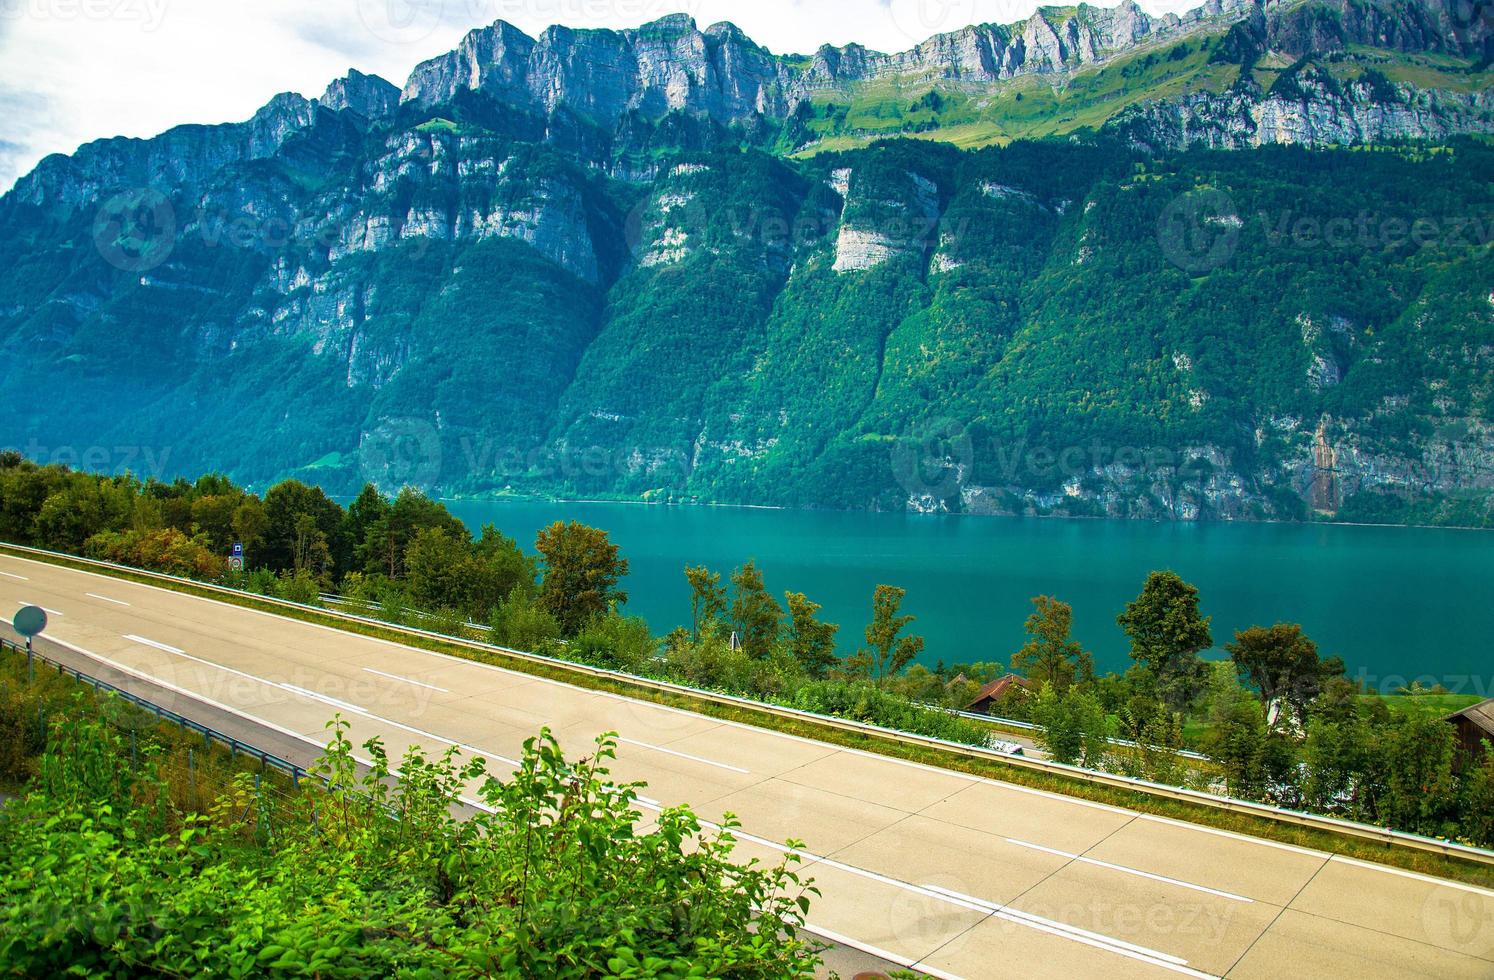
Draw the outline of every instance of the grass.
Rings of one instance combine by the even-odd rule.
[[[0,790],[21,796],[38,762],[43,739],[39,737],[57,718],[76,718],[80,712],[103,718],[132,742],[131,755],[120,759],[120,765],[134,765],[151,755],[166,784],[172,803],[182,812],[206,812],[215,801],[230,791],[241,775],[258,775],[263,791],[281,795],[293,791],[291,780],[278,769],[265,769],[249,757],[234,754],[220,744],[205,745],[203,737],[172,722],[162,720],[131,703],[107,694],[40,663],[29,679],[24,655],[6,649],[0,652],[0,727],[7,735],[5,746],[0,746]]]
[[[995,84],[975,85],[917,76],[876,79],[816,94],[811,102],[816,114],[807,124],[817,141],[792,155],[799,158],[863,147],[876,140],[897,137],[946,142],[965,149],[1097,130],[1125,109],[1145,101],[1172,100],[1194,92],[1222,92],[1237,80],[1238,65],[1209,63],[1221,35],[1205,35],[1140,48],[1105,63],[1057,76],[1024,75]],[[1373,67],[1392,81],[1422,88],[1470,93],[1494,86],[1494,70],[1471,73],[1471,61],[1440,55],[1412,55],[1361,46],[1322,66],[1341,79],[1352,80]],[[1253,67],[1252,77],[1262,90],[1268,90],[1289,62],[1268,54]],[[941,103],[936,109],[926,100],[930,92],[937,92]]]
[[[119,578],[190,595],[195,595],[405,645],[680,709],[708,716],[910,761],[1228,831],[1377,863],[1494,889],[1494,866],[1318,829],[1302,827],[1266,818],[1101,784],[947,749],[909,744],[869,732],[852,731],[807,719],[787,718],[745,706],[730,705],[608,677],[599,677],[567,666],[533,661],[475,642],[410,635],[398,629],[370,623],[352,622],[311,609],[288,608],[250,595],[224,595],[190,583],[165,582],[122,568],[99,569],[78,560],[49,556],[44,560],[59,566],[109,574]],[[0,552],[30,559],[36,557],[0,544]]]
[[[1099,66],[1086,67],[1058,78],[1028,75],[1007,80],[994,87],[912,77],[877,79],[817,94],[813,101],[816,114],[807,126],[819,139],[798,156],[855,148],[878,139],[899,136],[945,142],[969,149],[1024,138],[1038,138],[1097,129],[1125,108],[1146,100],[1173,98],[1194,91],[1221,91],[1234,81],[1237,67],[1208,63],[1216,38],[1207,35],[1168,45],[1145,47]],[[937,109],[928,101],[929,92],[938,93]]]
[[[1442,718],[1485,700],[1477,695],[1453,694],[1416,694],[1383,696],[1367,695],[1361,696],[1361,702],[1371,703],[1377,700],[1383,702],[1393,714],[1403,715],[1415,720],[1430,718]]]

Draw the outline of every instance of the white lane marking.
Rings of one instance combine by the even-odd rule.
[[[275,685],[300,696],[322,702],[340,709],[360,714],[369,715],[367,711],[359,706],[328,696],[323,695],[289,684],[277,684]]]
[[[132,642],[154,648],[169,653],[177,655],[186,656],[184,651],[169,645],[135,635],[132,634],[123,636],[123,638]]]
[[[995,917],[1010,922],[1175,972],[1205,980],[1218,980],[1214,975],[1190,968],[1184,959],[1101,934],[955,892],[936,886],[929,885],[930,890],[987,910]]]
[[[442,693],[451,693],[447,689],[408,678],[374,669],[372,668],[364,667],[363,670],[370,673],[393,680],[425,688]]]
[[[729,764],[723,763],[697,756],[625,737],[618,736],[619,742],[670,755],[711,766],[743,774],[750,774],[749,770]]]
[[[862,750],[849,748],[643,700],[601,691],[570,683],[364,635],[322,624],[301,621],[221,600],[192,595],[141,583],[125,582],[116,577],[96,572],[69,568],[33,559],[14,557],[19,561],[54,571],[69,572],[117,584],[132,585],[183,600],[196,600],[246,613],[336,634],[344,638],[387,646],[405,654],[414,653],[440,658],[455,665],[495,671],[523,683],[539,682],[593,696],[602,696],[638,706],[714,722],[758,734],[786,739],[828,750],[829,754],[845,752],[881,762],[909,767],[966,781],[1052,799],[1069,805],[1101,810],[1318,858],[1326,862],[1335,857],[1329,853],[1183,821],[956,771]],[[1367,868],[1393,874],[1409,874],[1382,865],[1364,864]],[[1430,879],[1438,883],[1473,890],[1477,888],[1439,879]],[[0,572],[11,577],[29,581],[22,576]]]
[[[36,606],[41,609],[50,616],[62,616],[62,612],[43,606]],[[35,606],[38,604],[23,600],[18,600],[17,604],[22,607],[29,606]]]
[[[0,571],[0,575],[22,581],[30,581],[30,579],[24,576],[8,572]]]
[[[1260,845],[1326,861],[1333,855],[1326,853],[1263,838],[1254,837],[1203,825],[1147,813],[1135,813],[1137,819],[1205,833],[1241,842]]]
[[[898,889],[942,901],[968,910],[996,916],[1010,922],[1195,977],[1216,980],[1212,975],[1188,968],[1185,959],[1090,931],[1055,920],[1048,919],[932,885],[916,885],[801,849],[792,848],[738,829],[731,829],[732,836],[786,854],[794,854],[800,857],[806,867],[821,866],[833,868]],[[702,819],[701,827],[721,831],[721,825]]]
[[[84,594],[88,597],[115,604],[128,607],[130,604],[126,602],[90,592]]]
[[[1439,878],[1419,873],[1381,865],[1338,855],[1330,857],[1330,863],[1341,863],[1368,870],[1380,871],[1433,885],[1447,887],[1464,891],[1494,899],[1494,891],[1483,887]]]
[[[917,970],[922,973],[940,980],[964,980],[957,975],[931,967],[901,955],[807,922],[802,925],[803,930],[828,940],[880,958],[904,968]]]
[[[1075,861],[1184,888],[1243,903],[1253,904],[1254,900],[1246,897],[1150,872],[1111,863],[1082,855],[1067,852],[1053,848],[1012,838],[1005,838],[1009,844],[1034,850]]]
[[[233,707],[159,678],[58,638],[51,638],[50,642],[91,658],[137,678],[234,715],[246,718],[268,729],[313,745],[320,749],[325,749],[325,744],[302,734],[251,714],[241,707]],[[358,711],[369,718],[446,743],[487,758],[518,766],[518,762],[484,750],[410,727],[363,711]],[[286,689],[286,686],[182,653],[178,655],[232,673],[271,687]],[[475,800],[464,796],[461,801],[493,812]],[[357,757],[359,762],[371,765],[369,760]]]

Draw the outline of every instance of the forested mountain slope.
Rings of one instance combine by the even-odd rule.
[[[1494,201],[1486,20],[1455,5],[1357,2],[1208,7],[1182,18],[1149,18],[1136,7],[1044,9],[1022,26],[972,28],[898,55],[830,48],[805,58],[769,54],[734,29],[671,18],[633,32],[552,31],[535,40],[497,24],[415,71],[404,90],[355,72],[315,100],[281,95],[248,123],[176,129],[154,140],[104,140],[44,162],[0,201],[0,382],[10,396],[0,438],[35,457],[163,475],[217,469],[259,484],[292,473],[347,492],[368,479],[461,494],[510,491],[819,506],[1193,518],[1332,518],[1484,524],[1494,521]]]

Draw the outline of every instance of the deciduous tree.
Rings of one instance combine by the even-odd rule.
[[[922,636],[902,636],[902,632],[916,617],[898,612],[907,590],[889,585],[877,585],[874,594],[874,613],[872,622],[866,627],[865,635],[867,646],[852,657],[848,665],[852,671],[868,677],[880,685],[890,676],[900,672],[923,650],[925,642]]]
[[[1146,670],[1160,697],[1176,711],[1183,711],[1200,693],[1208,670],[1197,655],[1212,645],[1209,617],[1200,616],[1198,590],[1184,581],[1174,572],[1152,572],[1137,599],[1128,604],[1116,620],[1131,640],[1130,656]]]
[[[763,576],[754,561],[749,561],[732,574],[733,596],[731,608],[731,619],[739,634],[743,650],[751,657],[760,659],[767,656],[778,635],[783,614],[783,610],[765,587]]]
[[[629,570],[628,560],[620,557],[618,547],[609,540],[606,532],[574,521],[567,523],[558,521],[540,530],[536,539],[536,547],[544,568],[539,605],[554,615],[566,636],[574,636],[591,617],[603,614],[614,604],[627,602],[627,594],[616,586]]]
[[[1315,643],[1305,636],[1300,625],[1281,623],[1268,628],[1255,627],[1236,632],[1234,642],[1225,645],[1242,678],[1252,684],[1258,693],[1268,721],[1273,728],[1286,724],[1294,715],[1298,721],[1305,721],[1310,703],[1321,693],[1327,678],[1344,675],[1344,665],[1340,658],[1321,659]]]
[[[786,643],[790,651],[808,676],[818,679],[825,677],[838,661],[834,639],[839,627],[819,620],[816,615],[822,607],[817,603],[810,601],[803,593],[787,592],[785,596],[790,619],[786,634]]]
[[[1036,610],[1027,618],[1025,627],[1030,639],[1011,659],[1012,669],[1022,673],[1036,684],[1051,684],[1060,695],[1077,681],[1093,679],[1093,657],[1078,643],[1070,639],[1072,623],[1072,608],[1067,604],[1048,596],[1037,596],[1031,600]]]
[[[704,565],[694,566],[685,567],[685,575],[691,591],[691,637],[694,642],[699,642],[702,636],[716,629],[727,608],[727,597],[725,588],[721,584],[721,576]]]

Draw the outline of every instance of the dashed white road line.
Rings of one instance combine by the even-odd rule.
[[[20,600],[17,604],[22,607],[29,606],[35,606],[42,609],[48,616],[61,616],[64,614],[59,611],[24,600]]]
[[[1242,903],[1253,904],[1254,899],[1154,873],[1112,863],[1013,838],[1006,838],[1007,843],[1075,861],[1191,890]]]
[[[388,673],[364,666],[363,671],[370,673],[389,679],[443,693],[451,693],[447,689],[419,681],[410,678]]]
[[[1060,922],[932,885],[927,885],[926,889],[946,896],[951,899],[989,912],[994,917],[1052,935],[1203,980],[1218,980],[1213,975],[1187,967],[1186,959]]]
[[[146,638],[131,634],[126,634],[123,638],[132,642],[157,649],[172,654],[183,656],[187,656],[182,650],[166,644]]]
[[[24,576],[8,572],[0,571],[0,576],[3,576],[17,580],[24,581],[30,581],[30,579]]]
[[[89,592],[91,593],[85,593],[85,596],[118,605],[128,607],[130,603]]]
[[[750,774],[750,770],[733,765],[723,763],[634,739],[618,736],[619,742],[662,753],[741,774]]]
[[[289,684],[271,682],[267,682],[303,697],[321,702],[340,709],[373,717],[368,711],[359,706]]]

